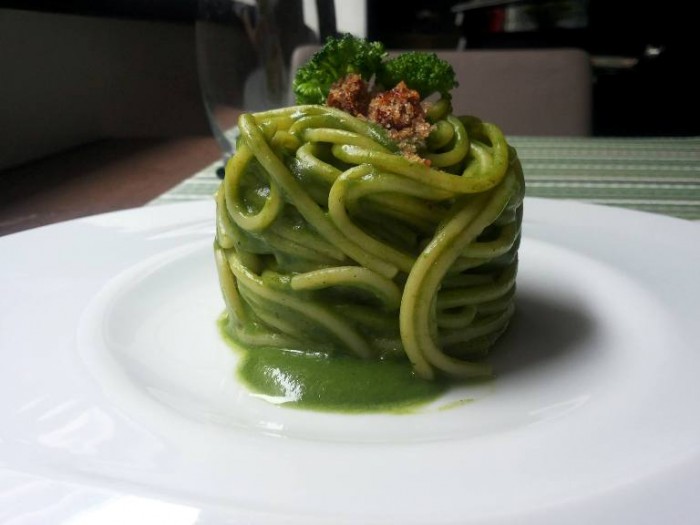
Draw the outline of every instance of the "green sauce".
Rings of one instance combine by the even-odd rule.
[[[237,373],[240,378],[251,391],[269,397],[270,401],[287,407],[349,413],[383,412],[406,413],[419,406],[434,400],[446,391],[449,385],[444,381],[425,381],[414,374],[409,362],[388,360],[378,361],[366,361],[350,357],[331,357],[321,354],[310,354],[297,351],[268,348],[258,348],[247,350],[232,342],[226,334],[224,323],[220,323],[221,332],[229,344],[243,351]]]
[[[239,376],[253,391],[275,398],[287,406],[320,410],[349,412],[402,411],[433,400],[447,388],[443,383],[431,382],[416,378],[409,363],[392,361],[365,361],[350,357],[338,357],[316,356],[275,349],[256,349],[245,353],[238,370]]]

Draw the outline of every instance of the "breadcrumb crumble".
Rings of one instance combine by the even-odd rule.
[[[426,140],[433,128],[426,118],[426,114],[418,92],[411,89],[402,81],[390,90],[372,93],[369,88],[369,84],[357,74],[350,74],[333,84],[327,98],[326,105],[340,109],[360,118],[365,118],[382,126],[397,144],[402,154],[411,160],[429,165],[430,161],[421,157],[419,153],[425,149]]]

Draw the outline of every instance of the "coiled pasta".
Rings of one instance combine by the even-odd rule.
[[[241,116],[238,149],[227,165],[225,178],[216,196],[217,216],[215,256],[228,319],[227,330],[232,338],[246,348],[271,347],[330,354],[350,354],[365,359],[409,358],[417,375],[429,380],[438,374],[461,377],[487,376],[491,371],[484,357],[508,324],[513,312],[524,186],[520,163],[498,128],[473,117],[457,117],[447,113],[429,115],[434,124],[425,156],[430,165],[405,158],[378,125],[326,106],[297,106]]]

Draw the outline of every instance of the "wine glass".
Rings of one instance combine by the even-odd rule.
[[[294,49],[305,44],[317,44],[324,36],[321,32],[333,32],[334,14],[318,7],[328,3],[302,0],[199,0],[196,24],[196,38],[198,69],[204,104],[213,134],[221,149],[224,162],[234,153],[237,133],[236,121],[242,112],[258,111],[292,104],[289,67]]]

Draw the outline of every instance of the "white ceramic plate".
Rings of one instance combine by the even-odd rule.
[[[0,523],[403,523],[526,523],[530,524],[687,522],[700,516],[700,348],[697,324],[700,319],[700,228],[697,224],[654,215],[569,202],[528,199],[526,205],[516,317],[494,358],[498,378],[488,384],[457,389],[413,415],[349,415],[308,412],[279,407],[250,394],[234,380],[235,355],[219,338],[214,320],[222,309],[212,256],[213,206],[206,202],[147,208],[87,218],[0,238]]]

